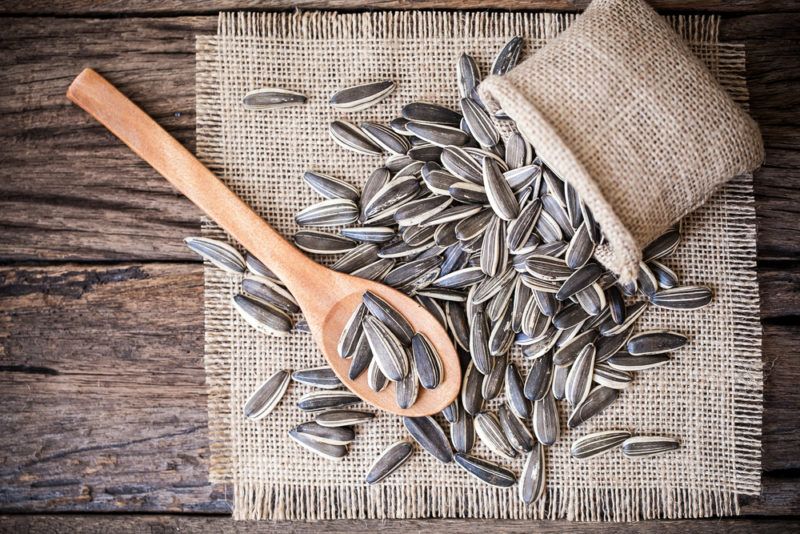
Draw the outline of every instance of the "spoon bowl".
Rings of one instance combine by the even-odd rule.
[[[334,271],[314,262],[282,237],[190,153],[152,119],[106,80],[91,69],[86,69],[71,83],[66,96],[90,114],[119,138],[279,277],[298,302],[316,342],[332,368],[345,386],[367,402],[385,411],[406,416],[423,416],[439,412],[452,402],[460,390],[461,374],[459,358],[445,328],[423,307],[402,293],[385,285]],[[425,335],[442,360],[442,378],[437,388],[429,390],[420,387],[417,401],[407,409],[400,409],[395,400],[395,386],[393,382],[381,392],[372,392],[367,383],[367,372],[362,373],[355,381],[348,378],[350,360],[339,357],[337,343],[346,323],[360,303],[365,291],[371,291],[381,297],[405,317],[415,331]]]

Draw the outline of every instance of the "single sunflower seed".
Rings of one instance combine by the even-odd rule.
[[[269,414],[280,401],[284,395],[288,386],[291,373],[289,370],[279,370],[272,375],[259,386],[249,398],[244,407],[244,415],[248,418],[254,420],[259,420]]]
[[[383,81],[358,85],[339,90],[331,96],[329,103],[334,108],[350,112],[360,111],[369,107],[387,97],[395,89],[395,82],[388,80]]]
[[[408,441],[402,440],[391,445],[382,452],[376,459],[370,467],[366,476],[366,482],[371,485],[382,481],[393,473],[409,459],[413,453],[414,448],[412,443]]]
[[[223,270],[232,274],[241,274],[245,272],[246,268],[245,260],[239,252],[232,246],[220,241],[208,238],[198,237],[189,237],[184,240],[186,244],[190,249],[215,266]]]
[[[681,443],[676,439],[667,437],[645,436],[636,436],[626,439],[622,444],[622,452],[628,457],[645,457],[663,453],[678,449]]]
[[[432,417],[427,416],[423,417],[403,417],[403,423],[406,429],[414,440],[427,452],[443,463],[450,463],[453,459],[453,453],[449,442],[444,432],[437,422]]]
[[[513,486],[516,481],[516,477],[513,472],[501,466],[480,458],[463,453],[458,452],[454,456],[456,463],[460,466],[467,472],[476,478],[490,485],[500,487],[508,487]]]
[[[242,104],[245,109],[252,110],[278,109],[288,107],[300,105],[306,103],[307,98],[301,93],[278,88],[261,88],[247,93],[243,98]]]
[[[577,439],[570,448],[570,452],[573,457],[577,459],[585,459],[593,457],[619,446],[626,440],[631,437],[631,433],[626,431],[617,431],[613,430],[592,433]]]

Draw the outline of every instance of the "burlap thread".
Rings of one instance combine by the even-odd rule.
[[[669,328],[688,334],[692,343],[667,366],[638,376],[613,407],[576,431],[567,432],[547,453],[547,496],[532,506],[522,505],[514,490],[500,490],[478,482],[453,465],[443,465],[421,452],[382,484],[371,488],[362,481],[369,464],[384,447],[406,435],[398,418],[384,414],[358,429],[358,437],[344,463],[330,463],[299,448],[285,434],[291,427],[309,418],[293,406],[307,388],[292,385],[285,399],[268,418],[254,423],[241,416],[242,405],[255,387],[278,367],[296,369],[320,365],[323,359],[308,335],[270,338],[252,330],[232,311],[228,301],[239,289],[239,282],[210,267],[205,270],[206,355],[212,481],[233,483],[236,519],[293,519],[454,517],[628,521],[649,518],[685,518],[738,513],[737,496],[760,492],[761,371],[752,179],[746,174],[729,183],[683,222],[685,240],[669,263],[686,283],[708,284],[717,294],[713,306],[692,314],[651,309],[642,319],[642,328]],[[494,54],[512,34],[525,36],[529,52],[542,47],[572,23],[574,16],[553,14],[408,12],[384,13],[221,14],[217,36],[197,38],[197,148],[202,159],[273,226],[288,236],[296,230],[293,213],[318,199],[299,178],[308,167],[361,184],[380,160],[345,152],[328,139],[327,123],[339,114],[327,106],[327,97],[338,87],[386,78],[398,81],[397,91],[380,105],[353,116],[354,120],[390,121],[403,103],[422,98],[456,107],[455,60],[463,50],[474,55],[485,73]],[[718,43],[715,17],[678,17],[668,21],[741,105],[746,101],[743,47]],[[568,457],[572,440],[592,431],[618,428],[681,437],[683,445],[679,452],[634,462],[615,452],[582,463]],[[260,113],[243,110],[239,103],[244,93],[266,85],[298,90],[309,96],[308,106]],[[499,461],[518,472],[521,465],[501,460],[479,444],[474,454]],[[227,238],[215,225],[205,221],[203,235]]]

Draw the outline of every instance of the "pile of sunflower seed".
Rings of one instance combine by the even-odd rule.
[[[712,292],[706,287],[680,285],[676,274],[663,261],[679,247],[680,229],[672,228],[645,248],[636,282],[622,284],[594,258],[595,249],[605,241],[602,231],[574,188],[545,165],[502,110],[490,117],[475,90],[480,80],[477,63],[464,53],[456,66],[461,112],[428,102],[413,102],[401,108],[401,116],[386,125],[338,120],[330,124],[331,139],[345,148],[364,154],[389,154],[384,164],[372,173],[361,190],[340,179],[309,170],[303,178],[324,200],[297,213],[296,246],[310,253],[340,255],[332,268],[360,277],[381,281],[414,297],[448,329],[460,354],[464,374],[461,395],[440,414],[450,425],[449,439],[436,417],[404,418],[404,427],[423,449],[446,464],[452,460],[481,481],[504,488],[518,483],[520,499],[529,504],[544,494],[545,448],[557,442],[561,429],[557,402],[566,401],[571,408],[566,427],[576,428],[608,407],[634,379],[633,374],[669,363],[671,353],[689,342],[683,334],[663,331],[634,332],[634,324],[650,305],[675,310],[693,310],[711,303]],[[340,355],[351,358],[351,379],[368,369],[370,386],[379,391],[390,380],[414,376],[409,369],[416,363],[418,380],[426,387],[438,379],[435,353],[421,375],[418,357],[408,357],[409,331],[398,333],[397,318],[366,296],[341,338]],[[253,257],[244,258],[226,244],[195,237],[188,245],[220,268],[245,275],[242,294],[234,298],[234,306],[251,325],[276,335],[290,332],[296,303],[275,277]],[[344,390],[321,390],[304,395],[298,406],[303,410],[328,410],[289,433],[298,443],[329,459],[345,456],[353,425],[368,421],[373,415],[343,408],[359,400]],[[572,442],[571,455],[582,460],[618,447],[626,457],[650,456],[679,448],[679,441],[673,437],[637,436],[621,429],[592,433]],[[331,105],[343,111],[358,111],[388,96],[395,84],[387,81],[344,89],[331,97]],[[281,399],[290,373],[283,370],[259,387],[244,410],[247,417],[261,417]],[[366,481],[378,483],[412,455],[412,444],[403,440],[388,447],[371,468]],[[509,460],[525,456],[519,481],[513,470],[470,454],[477,437],[492,451]],[[500,51],[490,71],[501,76],[516,65],[524,43],[516,36]],[[328,367],[294,373],[294,380],[324,389],[342,386]],[[253,102],[302,103],[306,97],[266,88],[248,95]],[[398,391],[398,403],[413,403],[417,380]],[[509,356],[516,345],[530,366],[523,375]],[[385,348],[388,331],[404,350]],[[497,411],[486,403],[503,396]],[[334,232],[322,228],[346,226]]]

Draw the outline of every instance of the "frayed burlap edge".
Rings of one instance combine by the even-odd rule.
[[[650,488],[567,490],[548,488],[547,497],[531,508],[521,508],[512,493],[499,493],[488,487],[465,490],[458,488],[351,487],[343,486],[240,484],[235,487],[235,519],[292,519],[301,520],[436,517],[484,517],[565,519],[583,521],[628,521],[659,518],[687,518],[739,514],[738,495],[757,495],[760,490],[762,387],[758,287],[755,275],[755,213],[753,203],[752,176],[746,174],[732,181],[721,191],[731,211],[731,264],[736,265],[740,291],[733,302],[734,350],[738,355],[734,399],[736,491]],[[508,19],[502,20],[494,14],[464,14],[461,26],[453,25],[450,13],[369,13],[370,24],[356,25],[353,19],[330,13],[295,14],[289,22],[284,14],[238,14],[235,20],[220,17],[219,34],[253,37],[316,38],[389,38],[399,34],[423,37],[443,31],[457,33],[468,30],[477,18],[496,32],[508,31]],[[207,373],[210,457],[209,478],[213,483],[231,482],[230,418],[234,407],[230,406],[230,335],[206,308],[205,366]],[[216,55],[217,38],[199,37],[197,43],[197,152],[210,169],[224,176],[219,90],[219,67]],[[716,45],[719,17],[669,17],[668,21],[688,42]],[[538,34],[542,39],[554,36],[574,20],[574,15],[551,15],[541,19]],[[745,80],[741,74],[720,80],[737,102],[744,104],[748,98]],[[727,45],[720,52],[719,61],[735,63],[737,72],[744,73],[744,48]],[[219,279],[206,267],[206,292],[214,292]],[[222,238],[215,226],[204,220],[203,233]]]

